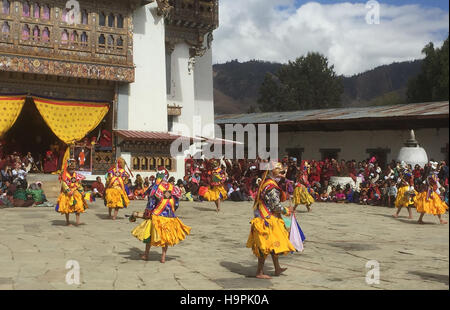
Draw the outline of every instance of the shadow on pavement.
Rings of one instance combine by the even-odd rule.
[[[108,220],[113,221],[107,213],[103,214],[95,214],[99,219],[104,220]],[[126,218],[124,217],[122,217],[118,215],[116,219],[117,220],[122,220]]]
[[[66,226],[67,228],[66,221],[64,220],[54,220],[52,221],[51,221],[53,226]],[[73,225],[70,227],[78,227],[75,224],[75,220],[70,220],[70,223]],[[87,224],[83,223],[82,221],[79,225],[79,226],[83,226]]]
[[[410,271],[409,274],[412,274],[420,277],[424,280],[443,283],[446,285],[449,285],[449,275],[444,275],[432,273],[416,271]]]
[[[229,270],[230,272],[238,274],[249,278],[253,278],[255,277],[257,265],[255,260],[255,264],[251,266],[244,266],[241,264],[233,262],[222,261],[220,264],[223,267]],[[269,270],[274,269],[269,267],[268,267],[266,262],[266,265],[264,269],[265,270]]]
[[[273,284],[270,280],[266,280],[258,279],[255,277],[257,265],[256,262],[251,266],[245,266],[241,264],[233,262],[222,261],[220,264],[223,267],[227,269],[231,272],[246,277],[244,278],[225,278],[215,279],[214,282],[221,286],[225,289],[236,289],[249,288],[258,289],[269,288],[273,286]],[[267,262],[264,269],[266,274],[273,276],[273,268],[267,266]]]
[[[124,258],[130,260],[143,261],[141,257],[144,253],[144,246],[142,249],[135,247],[129,249],[129,251],[125,252],[119,252],[120,255],[124,256]],[[152,247],[152,249],[151,249],[148,257],[148,261],[160,261],[161,257],[161,248],[159,247]],[[170,256],[168,253],[166,256],[166,262],[169,261],[174,260],[180,256]]]

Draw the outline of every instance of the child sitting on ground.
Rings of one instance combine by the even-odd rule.
[[[368,203],[369,198],[368,193],[369,188],[368,187],[365,183],[363,183],[359,186],[361,186],[360,194],[360,198],[359,203],[363,205],[367,205]]]
[[[329,201],[332,202],[337,202],[337,196],[336,198],[337,193],[335,185],[334,187],[333,185],[330,193],[329,196]]]
[[[327,191],[324,187],[324,189],[322,189],[319,199],[320,202],[327,202],[329,201],[329,197],[327,193]]]
[[[139,183],[138,183],[134,191],[134,196],[136,200],[144,200],[145,198],[145,190],[143,188],[143,184]]]
[[[336,189],[336,202],[339,203],[344,203],[346,200],[346,196],[340,185],[338,185]]]

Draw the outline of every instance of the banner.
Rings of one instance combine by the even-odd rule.
[[[13,126],[21,112],[26,99],[26,95],[0,95],[0,138]]]
[[[90,132],[98,126],[109,110],[109,103],[105,102],[87,102],[50,99],[39,97],[33,97],[36,107],[47,124],[57,137],[64,142],[69,145],[81,140]]]

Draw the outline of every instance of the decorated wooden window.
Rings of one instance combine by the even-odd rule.
[[[109,48],[113,48],[114,46],[114,38],[111,34],[110,36],[109,34],[107,44]]]
[[[140,167],[140,159],[137,157],[133,157],[132,160],[132,164],[133,170],[138,171]]]
[[[5,21],[2,25],[1,30],[1,32],[2,36],[7,37],[9,36],[10,32],[10,27],[9,23]]]
[[[165,158],[164,161],[164,167],[169,171],[171,171],[173,167],[172,163],[172,159],[170,158]]]
[[[46,20],[50,20],[50,7],[48,5],[44,5],[43,8],[43,10],[42,19]]]
[[[50,32],[48,27],[45,27],[42,32],[42,41],[45,42],[49,42],[50,40]]]
[[[71,43],[77,43],[79,41],[79,37],[77,31],[73,31],[71,34],[70,39]]]
[[[117,40],[117,48],[119,49],[123,49],[123,46],[124,42],[122,38],[123,37],[119,37]]]
[[[61,18],[61,19],[63,22],[67,22],[68,20],[68,10],[64,8],[62,11]]]
[[[102,12],[100,12],[99,17],[99,25],[102,26],[106,26],[106,15]]]
[[[36,18],[40,18],[40,8],[39,4],[35,3],[34,2],[33,9],[33,17]]]
[[[6,15],[9,15],[10,14],[10,10],[11,4],[9,0],[2,0],[2,10],[1,12]]]
[[[159,156],[156,160],[157,166],[156,168],[158,169],[159,167],[163,167],[164,165],[164,159],[160,157]]]
[[[27,2],[23,2],[22,9],[22,16],[25,17],[30,17],[30,4]]]
[[[68,44],[69,36],[69,34],[67,30],[63,30],[62,34],[61,35],[61,43],[65,45]]]
[[[122,15],[118,15],[117,18],[117,28],[124,28],[124,17]]]
[[[114,27],[115,23],[115,16],[111,13],[108,17],[108,27]]]
[[[98,44],[99,42],[99,46],[104,48],[105,46],[105,44],[106,40],[104,35],[102,33],[99,37]]]
[[[81,22],[83,25],[87,25],[88,23],[88,14],[86,10],[84,10],[83,9],[81,18]]]
[[[40,30],[38,26],[36,25],[33,29],[33,40],[35,41],[39,41],[40,39]]]
[[[148,157],[149,166],[149,170],[151,171],[155,171],[156,169],[156,162],[155,158],[151,157]]]
[[[86,33],[87,32],[83,32],[81,35],[81,44],[83,45],[87,45],[88,43],[88,37]]]
[[[22,40],[29,40],[30,36],[30,29],[28,25],[24,25],[22,29]]]
[[[141,157],[140,160],[140,170],[143,171],[147,171],[149,170],[148,159],[145,157]]]

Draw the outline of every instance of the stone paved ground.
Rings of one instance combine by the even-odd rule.
[[[124,215],[144,208],[144,202],[133,201],[129,209],[121,212],[116,222],[106,219],[106,209],[101,201],[97,201],[82,217],[83,226],[77,227],[64,227],[64,217],[51,209],[0,209],[0,289],[275,289],[449,289],[449,225],[438,225],[437,218],[427,215],[425,225],[417,225],[415,221],[406,219],[406,210],[398,220],[392,218],[393,209],[388,208],[341,204],[315,204],[311,214],[302,209],[296,212],[307,239],[304,253],[297,253],[280,258],[282,265],[289,268],[283,276],[269,280],[259,280],[253,277],[256,269],[256,259],[245,245],[249,233],[251,214],[251,203],[224,202],[222,214],[217,215],[212,203],[192,203],[182,202],[178,214],[184,223],[192,227],[192,233],[184,242],[169,250],[166,264],[159,264],[160,249],[152,249],[148,263],[138,259],[145,246],[129,234],[137,223],[129,223]],[[81,272],[81,284],[69,286],[65,281],[67,260],[79,261]],[[371,286],[366,284],[365,277],[368,270],[365,263],[370,260],[377,260],[380,265],[380,284]],[[266,270],[269,275],[274,271],[269,259]]]

